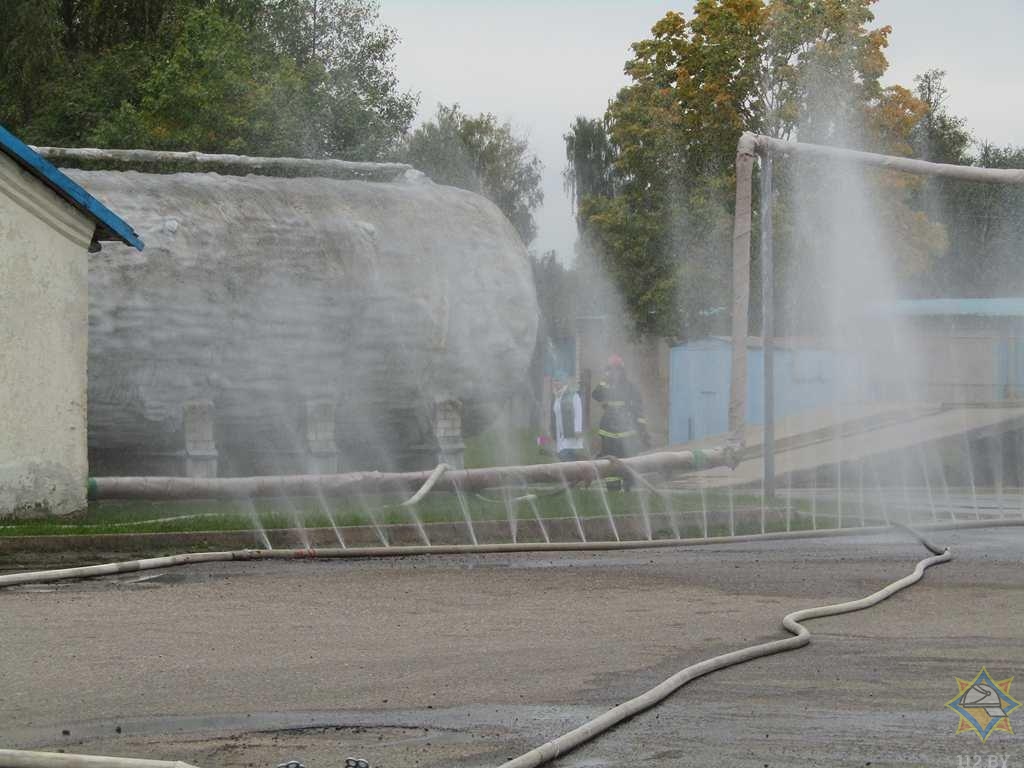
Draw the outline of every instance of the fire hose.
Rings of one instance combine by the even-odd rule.
[[[596,718],[503,764],[499,768],[531,768],[542,765],[597,737],[626,720],[656,705],[693,680],[719,670],[762,657],[803,647],[811,641],[810,632],[802,625],[803,621],[859,611],[873,606],[919,581],[927,568],[953,559],[949,548],[939,548],[918,532],[899,525],[934,554],[918,562],[910,574],[863,598],[791,612],[783,618],[782,625],[792,636],[751,646],[713,657],[684,668],[653,688],[613,708]],[[6,750],[0,750],[0,768],[193,768],[183,763]],[[196,553],[139,561],[25,574],[13,574],[0,577],[0,586],[140,570],[150,562],[153,567],[228,559],[246,559],[243,553]],[[481,551],[508,551],[511,545],[484,545],[475,547],[424,547],[415,549],[442,551],[451,549]],[[295,551],[258,551],[261,557],[271,556],[296,557]],[[613,549],[632,544],[651,544],[651,542],[617,542],[601,548]],[[353,550],[334,550],[331,555],[341,556]],[[579,549],[583,543],[577,542],[563,548]],[[309,556],[317,556],[317,551],[310,551]]]
[[[782,625],[793,636],[750,646],[745,648],[716,656],[686,667],[649,690],[613,708],[596,718],[503,764],[499,768],[532,768],[545,764],[591,740],[626,720],[656,705],[693,680],[719,670],[759,658],[803,647],[811,642],[810,632],[800,623],[803,621],[859,611],[873,606],[919,581],[927,568],[953,559],[949,548],[940,549],[916,532],[905,528],[927,548],[933,555],[918,562],[913,572],[870,595],[859,599],[795,611],[783,616]]]

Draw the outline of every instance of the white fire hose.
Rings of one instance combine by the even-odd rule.
[[[613,708],[596,718],[518,757],[503,763],[499,768],[533,768],[544,764],[591,740],[622,722],[656,705],[691,681],[709,673],[758,658],[798,648],[810,643],[810,632],[799,622],[807,620],[853,612],[871,607],[919,581],[927,568],[953,559],[949,548],[939,549],[915,532],[910,532],[935,554],[918,562],[913,572],[866,597],[845,602],[800,610],[788,614],[782,619],[783,627],[795,636],[751,646],[710,658],[682,669],[653,688]]]
[[[691,681],[715,671],[758,658],[802,647],[810,642],[810,633],[800,622],[807,620],[853,612],[869,608],[919,581],[927,568],[953,559],[949,548],[939,549],[916,531],[904,528],[934,554],[918,562],[912,573],[863,598],[846,602],[799,610],[786,615],[781,624],[794,636],[751,646],[714,657],[685,668],[651,689],[567,733],[502,764],[499,768],[531,768],[542,765],[593,739],[622,722],[656,705]],[[139,570],[152,567],[221,560],[301,556],[302,551],[273,550],[212,553],[197,553],[123,563],[0,576],[0,587]],[[0,768],[194,768],[186,763],[137,759],[9,750],[0,750]],[[513,551],[514,545],[482,545],[474,547],[418,547],[409,549],[439,552],[454,551],[500,552]],[[650,546],[669,542],[599,542],[602,549],[621,549],[633,544]],[[330,550],[330,556],[358,556],[359,550]],[[734,539],[791,538],[795,535],[777,534],[764,536],[735,537]],[[519,551],[556,549],[556,546],[524,545]],[[582,542],[576,542],[557,549],[597,548]],[[394,549],[372,548],[375,555],[394,554]],[[320,556],[320,551],[310,550],[306,556]],[[856,529],[856,533],[864,534],[869,529]]]
[[[176,761],[167,761],[73,754],[14,750],[0,749],[0,768],[196,768],[187,763]]]

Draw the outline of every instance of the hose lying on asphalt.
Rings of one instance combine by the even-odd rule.
[[[189,764],[178,761],[168,761],[45,752],[0,749],[0,768],[195,768]]]
[[[653,688],[567,733],[502,764],[499,768],[530,768],[544,764],[595,738],[618,724],[659,703],[692,680],[724,668],[762,657],[802,647],[810,642],[810,633],[800,622],[869,608],[919,581],[927,568],[953,559],[949,547],[941,550],[916,531],[899,525],[935,554],[918,562],[912,573],[861,599],[795,611],[783,617],[783,627],[794,636],[752,646],[711,658],[685,668]],[[336,557],[374,557],[413,554],[475,553],[525,551],[570,551],[586,549],[606,550],[713,543],[713,539],[695,540],[663,540],[639,542],[584,542],[512,545],[445,546],[316,550],[244,550],[236,552],[196,553],[120,563],[0,576],[0,587],[126,572],[193,563],[213,561],[331,556]],[[0,768],[193,768],[186,763],[0,750]],[[791,538],[823,537],[891,532],[892,526],[881,527],[738,536],[720,540],[737,542]],[[1020,525],[1020,521],[929,525],[934,530]]]
[[[417,556],[572,552],[581,551],[617,551],[814,538],[892,534],[894,525],[858,528],[826,529],[701,538],[607,541],[526,542],[495,544],[447,544],[407,546],[306,549],[249,549],[214,552],[197,552],[135,560],[30,572],[0,574],[0,588],[121,574],[193,564],[214,562],[292,559],[361,559]],[[995,520],[934,523],[918,526],[929,530],[946,530],[1024,526],[1023,520]]]
[[[627,719],[654,706],[691,681],[715,671],[761,657],[799,648],[810,642],[810,633],[800,622],[802,621],[858,611],[871,607],[920,580],[928,567],[951,560],[951,551],[947,548],[941,552],[918,562],[912,573],[861,599],[795,611],[783,617],[783,627],[795,636],[751,646],[714,657],[685,668],[648,691],[611,709],[605,713],[565,734],[502,764],[499,768],[533,768],[544,764],[589,741]],[[931,551],[933,546],[911,530]]]

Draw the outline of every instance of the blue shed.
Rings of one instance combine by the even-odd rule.
[[[901,300],[868,308],[863,317],[865,334],[879,340],[893,335],[894,323],[912,336],[906,350],[852,349],[842,354],[812,339],[777,339],[775,357],[776,419],[839,402],[873,402],[908,400],[937,403],[995,403],[1024,396],[1024,298]],[[678,346],[671,350],[669,393],[669,436],[671,443],[681,443],[727,432],[732,340],[716,336]],[[763,352],[759,338],[748,339],[747,424],[764,424],[763,381]]]
[[[687,343],[673,348],[670,362],[669,441],[677,444],[727,432],[731,360],[731,341],[727,338],[715,337]],[[775,411],[777,419],[806,410],[823,407],[835,401],[837,381],[860,380],[840,375],[841,369],[849,373],[852,362],[843,360],[832,349],[787,345],[776,347],[775,356],[776,396]],[[764,373],[763,350],[758,339],[750,339],[748,343],[747,418],[748,424],[762,424],[764,420],[763,385]]]
[[[1024,392],[1024,298],[1016,297],[994,298],[955,298],[904,300],[876,308],[872,314],[904,318],[920,341],[924,383],[920,389],[925,399],[945,401],[989,402],[1020,398]]]

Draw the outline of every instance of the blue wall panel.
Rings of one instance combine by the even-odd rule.
[[[672,349],[670,367],[669,438],[672,443],[681,443],[727,432],[731,350],[728,341],[709,339],[686,344]],[[831,350],[780,348],[775,353],[776,388],[775,397],[775,412],[777,420],[803,411],[824,407],[849,394],[860,380],[856,364],[851,361],[844,361]],[[748,352],[747,423],[763,425],[765,412],[763,398],[764,358],[762,348],[750,348]]]

